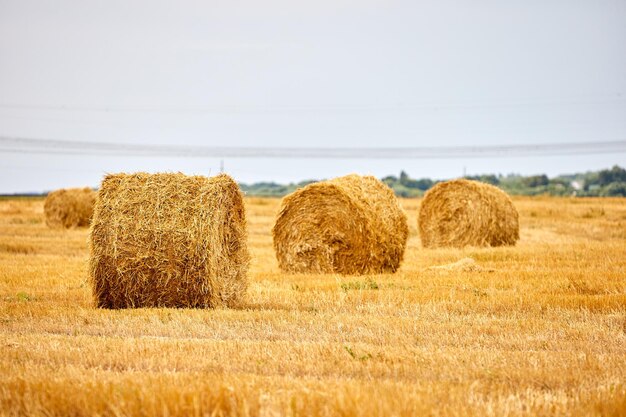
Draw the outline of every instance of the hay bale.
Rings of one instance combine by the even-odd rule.
[[[519,230],[518,213],[508,195],[497,187],[484,183],[462,179],[438,183],[426,193],[420,207],[419,218],[419,227],[422,244],[425,248],[477,246],[493,246],[514,245],[519,238]]]
[[[247,272],[249,257],[246,242],[246,222],[242,195],[237,184],[227,174],[210,178],[173,173],[159,174],[136,173],[108,175],[104,178],[99,193],[90,235],[90,276],[97,305],[102,308],[177,307],[209,308],[222,305],[231,306],[239,300],[247,288]]]
[[[52,228],[65,228],[88,227],[92,217],[94,204],[96,197],[96,192],[89,188],[72,188],[68,189],[60,189],[49,193],[46,198],[44,204],[45,223]]]
[[[313,273],[364,274],[394,272],[398,269],[402,260],[408,235],[407,219],[392,190],[376,178],[369,176],[352,175],[311,184],[294,192],[283,199],[280,212],[272,231],[274,247],[280,268],[286,272]]]

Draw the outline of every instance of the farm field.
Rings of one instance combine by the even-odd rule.
[[[463,416],[571,415],[626,416],[626,199],[523,198],[513,198],[520,215],[521,239],[514,248],[422,249],[417,230],[418,200],[401,200],[409,218],[410,235],[403,265],[396,274],[357,276],[285,274],[278,269],[270,233],[281,200],[246,198],[251,265],[249,275],[251,283],[246,300],[235,309],[197,310],[170,309],[96,310],[87,278],[87,230],[51,230],[44,225],[42,199],[0,200],[0,416],[207,416],[335,416]],[[480,266],[471,270],[429,267],[450,264],[470,256]]]

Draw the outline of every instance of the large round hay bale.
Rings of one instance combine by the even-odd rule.
[[[97,305],[102,308],[177,307],[209,308],[221,305],[230,306],[239,300],[247,288],[247,272],[249,257],[246,242],[246,222],[242,195],[237,184],[227,174],[210,178],[173,173],[157,174],[137,173],[108,175],[103,180],[95,209],[90,236],[90,276]]]
[[[349,175],[331,180],[311,184],[294,192],[283,199],[280,211],[272,231],[274,247],[280,268],[286,272],[315,273],[364,274],[394,272],[398,269],[402,260],[408,235],[407,219],[392,190],[376,178],[369,176]]]
[[[92,217],[94,204],[96,197],[96,192],[89,188],[72,188],[68,189],[60,189],[49,193],[46,198],[44,204],[44,212],[46,224],[50,227],[55,228],[65,228],[88,227]]]
[[[447,247],[482,246],[493,246],[514,245],[519,238],[519,230],[518,213],[511,200],[505,192],[494,186],[480,182],[462,179],[458,179],[437,184],[426,193],[420,207],[419,218],[419,228],[422,245],[427,248]]]

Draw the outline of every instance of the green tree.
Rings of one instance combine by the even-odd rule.
[[[616,165],[611,168],[612,169],[606,170],[602,170],[598,172],[598,184],[601,186],[610,185],[608,184],[619,182],[626,182],[626,170]]]
[[[540,175],[525,177],[523,180],[523,184],[527,187],[533,188],[543,186],[545,186],[549,184],[549,180],[547,176],[544,174],[545,175]]]
[[[619,196],[626,197],[626,182],[613,182],[602,189],[600,193],[601,196]]]

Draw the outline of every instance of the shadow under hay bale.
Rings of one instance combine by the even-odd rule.
[[[376,178],[369,176],[360,176],[355,174],[312,184],[298,190],[283,199],[280,212],[272,231],[274,247],[280,268],[288,272],[311,273],[368,274],[394,272],[399,268],[404,254],[408,233],[407,219],[392,190]]]
[[[227,174],[214,177],[189,176],[179,173],[155,174],[138,173],[109,175],[104,178],[99,193],[90,235],[90,276],[97,306],[105,308],[175,307],[209,308],[223,305],[232,306],[240,300],[248,286],[247,273],[249,258],[246,242],[246,223],[242,195],[237,184]]]
[[[93,213],[94,205],[96,198],[96,192],[89,188],[72,188],[68,189],[60,189],[49,193],[46,198],[44,204],[44,213],[46,225],[52,228],[65,228],[88,227],[90,223]]]
[[[482,246],[495,246],[514,245],[519,238],[519,226],[518,213],[508,195],[497,187],[487,184],[468,180],[460,179],[441,183],[436,185],[426,193],[420,207],[419,218],[419,228],[422,245],[427,248],[446,247]]]

